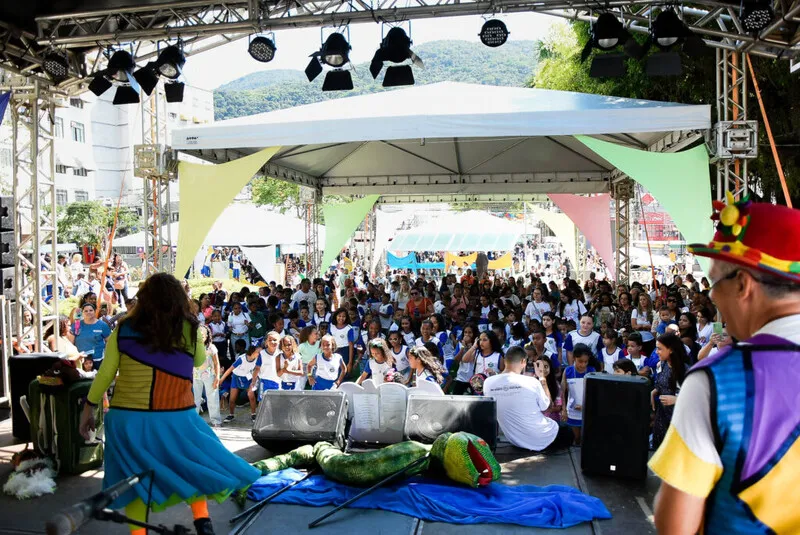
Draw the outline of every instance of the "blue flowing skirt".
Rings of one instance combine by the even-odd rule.
[[[221,502],[236,490],[246,487],[260,477],[260,471],[226,448],[209,426],[192,407],[186,410],[158,412],[128,410],[111,408],[105,416],[105,472],[103,484],[104,489],[130,476],[152,470],[155,475],[152,487],[151,509],[158,511],[179,502],[205,496]],[[147,504],[150,481],[149,477],[116,500],[111,507],[116,509],[124,507],[139,497]]]

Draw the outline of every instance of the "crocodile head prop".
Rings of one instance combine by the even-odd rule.
[[[500,478],[501,468],[486,442],[478,436],[463,432],[445,433],[439,436],[434,443],[431,452],[431,456],[443,469],[449,479],[474,487],[485,486]]]

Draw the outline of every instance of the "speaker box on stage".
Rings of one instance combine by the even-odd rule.
[[[11,398],[12,434],[15,438],[26,442],[31,440],[30,425],[27,417],[23,412],[20,402],[20,397],[28,395],[30,383],[40,375],[52,367],[65,354],[55,353],[42,354],[32,353],[10,356],[8,363],[8,368]]]
[[[472,396],[457,396],[453,395],[439,396],[415,395],[408,398],[404,435],[407,439],[429,444],[433,443],[438,436],[446,432],[467,432],[481,437],[495,451],[498,431],[496,403],[494,399]]]
[[[610,475],[621,477],[642,479],[646,478],[649,446],[650,400],[651,384],[646,377],[591,373],[586,376],[583,410],[581,468],[587,474]]]
[[[272,452],[286,452],[306,444],[314,444],[321,441],[326,441],[343,448],[345,443],[345,430],[347,415],[347,400],[344,392],[328,391],[267,391],[259,405],[255,422],[252,431],[253,438],[258,444]]]

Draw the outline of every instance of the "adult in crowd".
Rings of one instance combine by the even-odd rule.
[[[112,258],[112,263],[109,269],[109,275],[113,282],[113,288],[118,297],[118,303],[124,303],[128,293],[128,289],[129,269],[127,265],[119,254],[114,254]]]
[[[655,502],[655,524],[660,533],[762,533],[795,533],[800,522],[796,478],[800,442],[796,439],[800,426],[798,385],[800,381],[800,273],[796,266],[800,260],[800,211],[780,206],[742,201],[734,204],[729,196],[729,205],[715,204],[719,221],[713,241],[707,245],[691,245],[690,250],[695,254],[712,258],[709,275],[713,282],[711,295],[732,337],[742,342],[700,361],[686,377],[676,403],[671,425],[661,446],[650,462],[650,468],[663,480]]]
[[[127,478],[140,473],[155,470],[155,477],[147,484],[138,485],[123,494],[112,504],[113,508],[125,508],[126,515],[140,522],[146,521],[149,508],[163,508],[184,500],[191,506],[196,532],[200,535],[212,535],[213,530],[208,511],[207,496],[222,501],[235,490],[251,485],[261,473],[226,448],[197,413],[192,392],[193,368],[205,366],[207,359],[206,350],[198,332],[198,321],[189,311],[189,302],[179,281],[170,274],[158,273],[149,277],[139,289],[137,306],[122,320],[109,341],[108,354],[89,391],[80,424],[80,431],[86,440],[95,428],[94,411],[109,386],[116,379],[115,392],[105,419],[105,452],[103,488],[108,488]],[[132,535],[146,535],[146,528],[130,526]]]
[[[300,308],[301,303],[305,302],[309,310],[313,310],[318,297],[315,292],[311,288],[311,280],[307,278],[301,281],[300,285],[300,289],[293,294],[291,300],[291,308],[296,309]]]
[[[565,425],[560,425],[544,414],[553,408],[555,401],[552,397],[544,367],[547,361],[539,359],[534,364],[536,378],[523,375],[526,365],[526,355],[522,347],[510,347],[504,356],[505,370],[501,373],[487,378],[483,385],[484,395],[496,399],[498,424],[506,438],[517,447],[534,451],[555,450],[567,448],[572,444],[574,438],[571,429]]]
[[[411,299],[408,302],[405,309],[406,314],[414,321],[415,326],[419,327],[423,321],[428,319],[434,312],[433,302],[427,297],[423,296],[420,290],[416,287],[411,289],[410,294]]]
[[[90,302],[86,302],[82,308],[82,319],[76,322],[73,328],[73,333],[75,344],[78,350],[86,356],[90,356],[94,364],[93,369],[97,371],[103,362],[106,345],[106,340],[110,337],[111,331],[109,325],[97,318],[97,306]]]

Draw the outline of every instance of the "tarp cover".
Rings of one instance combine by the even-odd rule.
[[[443,251],[447,252],[474,251],[510,251],[524,231],[523,225],[493,216],[485,212],[469,211],[458,213],[451,213],[418,227],[399,232],[387,248],[392,251]]]
[[[498,483],[477,489],[420,478],[413,479],[380,488],[349,505],[354,508],[386,510],[418,518],[428,522],[443,522],[457,524],[474,524],[501,523],[544,528],[564,528],[595,519],[610,519],[611,515],[600,499],[582,493],[571,487],[555,485],[540,487],[529,485],[508,486]],[[364,490],[337,483],[322,476],[313,476],[273,499],[278,503],[314,506],[338,505]],[[267,475],[256,481],[248,491],[248,498],[258,501],[304,476],[300,471],[289,469]]]

